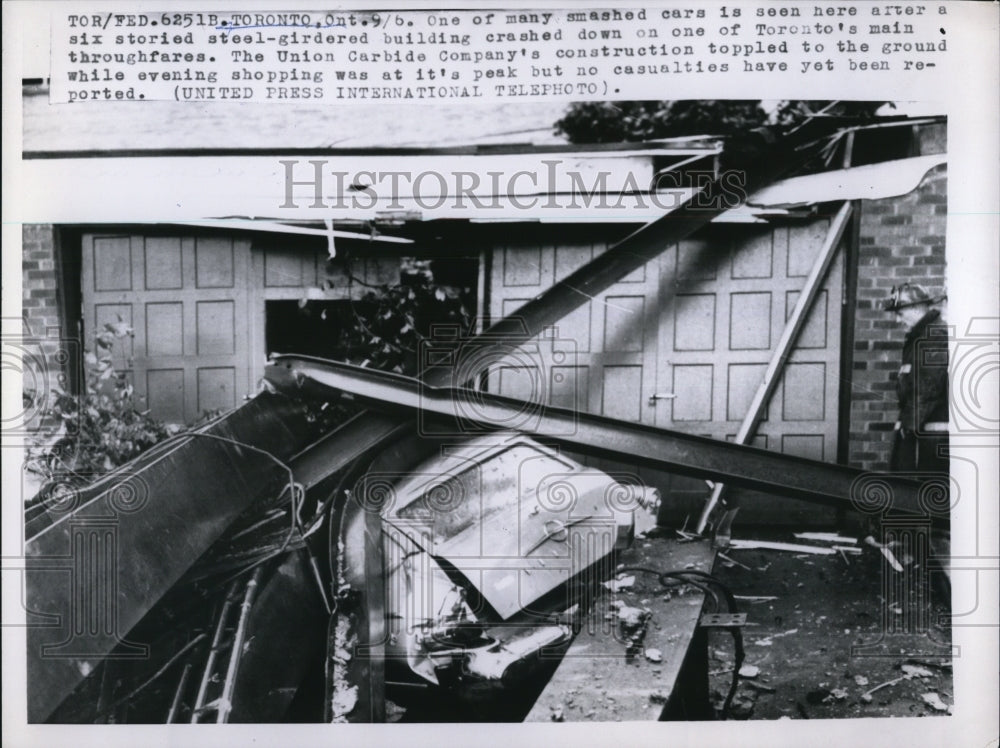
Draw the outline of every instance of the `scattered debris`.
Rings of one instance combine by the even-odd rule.
[[[824,700],[828,702],[831,700],[842,701],[846,699],[848,695],[848,691],[846,689],[838,688],[833,688],[830,692],[829,696]]]
[[[604,587],[614,592],[622,591],[633,588],[636,580],[635,576],[619,576],[618,578],[603,583]]]
[[[644,654],[646,659],[651,662],[657,663],[662,662],[662,653],[660,649],[654,648],[646,648]]]
[[[612,615],[616,615],[620,622],[624,627],[635,628],[642,626],[650,615],[650,611],[635,607],[630,606],[620,600],[616,600],[611,603]]]
[[[831,548],[779,542],[765,541],[745,540],[733,539],[731,542],[731,548],[739,550],[746,550],[753,549],[786,551],[805,554],[824,555],[832,555],[837,552]]]
[[[933,672],[925,668],[919,666],[908,664],[901,664],[900,669],[909,677],[921,677],[925,678],[934,676]]]
[[[784,632],[775,633],[754,641],[753,644],[760,646],[773,646],[773,639],[782,637],[798,633],[798,627]]]
[[[862,553],[862,549],[855,546],[850,546],[834,545],[830,546],[835,550],[843,553],[855,555],[859,555]]]
[[[911,658],[906,661],[905,664],[922,666],[924,667],[947,671],[952,671],[952,665],[950,661],[938,662],[932,662]]]
[[[649,699],[652,703],[659,704],[664,704],[667,702],[668,698],[663,692],[659,691],[655,691],[650,694]]]
[[[746,684],[749,687],[755,690],[766,693],[776,693],[776,688],[752,681],[747,681]]]
[[[951,707],[942,701],[939,695],[934,692],[929,692],[922,695],[922,700],[929,706],[937,711],[943,711],[950,712]]]
[[[611,611],[610,616],[618,618],[622,635],[626,641],[626,657],[634,657],[641,649],[641,645],[646,633],[647,624],[652,612],[648,609],[629,606],[620,600],[615,600],[610,603]]]
[[[739,671],[739,675],[741,678],[752,679],[758,677],[760,670],[758,666],[744,664]]]
[[[878,543],[873,537],[869,535],[863,540],[866,544],[879,550],[883,555],[895,571],[900,572],[904,570],[902,566],[890,549],[890,547],[895,543],[883,544]]]
[[[870,703],[872,700],[872,694],[881,689],[895,684],[910,678],[910,676],[904,675],[892,680],[880,684],[870,689],[861,695],[861,700],[866,703]]]
[[[564,716],[563,709],[561,705],[555,707],[551,707],[552,711],[550,717],[551,721],[556,722],[564,722]]]
[[[854,675],[854,681],[859,687],[863,687],[869,685],[869,679],[862,675]]]

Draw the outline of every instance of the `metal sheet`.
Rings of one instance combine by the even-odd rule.
[[[520,495],[517,502],[501,512],[487,516],[477,523],[435,547],[434,555],[444,559],[466,576],[504,621],[530,608],[533,603],[612,552],[617,538],[617,525],[606,500],[614,480],[596,471],[577,470],[558,476],[559,490],[574,494],[575,500],[559,510],[538,508],[534,495]]]
[[[324,656],[322,645],[328,616],[323,608],[304,552],[300,551],[288,556],[263,583],[247,622],[247,634],[232,699],[232,709],[227,720],[231,723],[261,723],[282,721],[307,671],[314,667]],[[294,631],[289,630],[289,614],[295,617]]]
[[[747,199],[747,207],[738,210],[751,212],[758,206],[798,205],[821,202],[882,199],[908,194],[918,187],[925,175],[932,169],[947,162],[947,154],[936,154],[842,169],[790,178],[777,182],[754,193]]]
[[[210,438],[190,437],[154,449],[84,494],[59,519],[26,542],[26,609],[36,622],[27,629],[28,720],[42,722],[113,649],[126,658],[147,656],[145,644],[128,645],[127,633],[252,501],[280,488],[288,474],[255,452]],[[204,429],[207,433],[258,446],[283,460],[314,437],[302,406],[276,395],[262,395]]]

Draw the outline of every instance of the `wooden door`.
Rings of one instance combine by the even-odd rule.
[[[723,440],[734,439],[828,231],[829,220],[824,218],[804,224],[785,226],[730,225],[712,226],[667,251],[661,258],[664,291],[661,295],[658,350],[657,388],[673,397],[656,401],[655,425]],[[843,260],[842,252],[835,259],[753,439],[754,446],[824,461],[835,461],[837,452],[841,309]],[[832,510],[755,494],[746,494],[744,519],[826,521],[833,518]],[[710,491],[704,481],[671,477],[670,492],[679,505],[693,510]]]
[[[103,233],[83,235],[82,290],[85,346],[92,350],[94,337],[108,322],[125,321],[133,330],[135,335],[116,348],[116,367],[130,372],[137,396],[143,398],[154,417],[169,423],[191,423],[204,413],[232,408],[254,390],[249,358],[248,321],[249,242],[224,237],[139,235]]]
[[[558,322],[556,333],[532,342],[531,352],[511,357],[490,373],[491,391],[719,439],[733,439],[825,238],[830,220],[822,218],[792,225],[712,225],[665,252]],[[836,257],[754,440],[756,446],[826,461],[835,461],[837,452],[840,339],[843,255]],[[547,243],[526,237],[494,246],[489,308],[494,318],[504,317],[609,246],[596,226],[591,240],[574,233]],[[620,473],[635,472],[668,495],[675,519],[697,513],[710,490],[706,482],[592,459],[586,463]],[[832,518],[832,511],[797,502],[747,494],[745,515],[748,519],[823,522]],[[537,370],[531,369],[534,354],[541,362]]]

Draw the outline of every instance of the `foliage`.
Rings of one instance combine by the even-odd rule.
[[[47,482],[65,482],[75,485],[84,485],[116,467],[129,461],[170,434],[168,428],[138,408],[132,385],[126,374],[115,367],[115,347],[134,335],[132,329],[119,318],[119,322],[107,323],[95,339],[96,352],[85,352],[85,385],[83,394],[75,395],[59,390],[51,394],[45,412],[47,422],[55,422],[54,429],[40,438],[28,454],[28,468]]]
[[[649,140],[683,136],[714,135],[722,136],[743,133],[766,125],[793,126],[822,111],[824,115],[855,119],[862,122],[870,119],[885,102],[877,101],[843,102],[791,100],[779,102],[769,114],[758,101],[720,100],[683,100],[676,101],[586,102],[572,104],[555,124],[557,134],[564,134],[572,143],[605,143]]]
[[[468,330],[472,317],[469,311],[472,300],[472,289],[444,285],[436,282],[429,261],[410,261],[404,269],[400,284],[374,286],[350,305],[353,320],[339,329],[331,347],[350,363],[415,376],[419,371],[419,351],[421,343],[431,335],[435,325],[445,324],[454,325],[464,332]]]
[[[767,114],[757,101],[687,100],[677,101],[588,102],[572,104],[561,119],[556,122],[556,133],[565,135],[572,143],[604,143],[648,140],[691,135],[724,135],[761,126],[767,122]]]
[[[890,107],[895,108],[890,102],[874,101],[827,101],[787,100],[781,102],[770,116],[776,125],[793,126],[799,124],[808,117],[822,112],[824,115],[857,120],[857,124],[862,124],[866,121],[873,119],[877,110],[888,103]]]

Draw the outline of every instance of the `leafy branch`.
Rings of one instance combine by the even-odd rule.
[[[59,482],[82,486],[128,461],[171,434],[169,429],[150,415],[148,410],[140,410],[129,375],[115,367],[116,347],[125,362],[124,342],[134,336],[133,330],[119,317],[118,322],[108,322],[95,337],[95,349],[84,353],[85,390],[78,396],[58,389],[53,392],[45,409],[46,421],[56,424],[40,436],[28,451],[27,467],[49,484]]]

